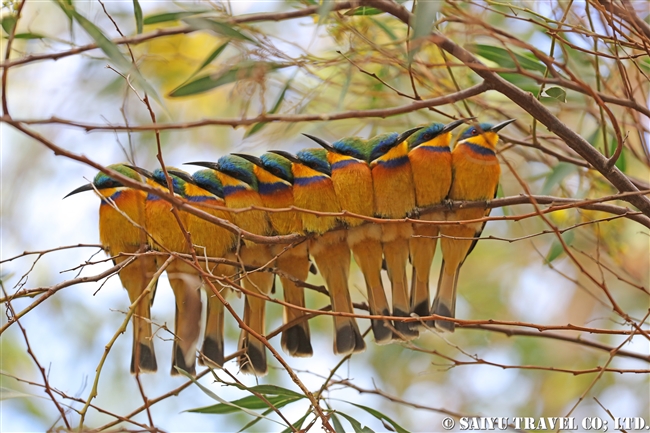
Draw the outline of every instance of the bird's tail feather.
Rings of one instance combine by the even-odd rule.
[[[375,240],[363,240],[351,246],[355,261],[358,265],[363,273],[367,288],[368,296],[369,311],[371,315],[391,316],[390,309],[381,278],[381,274],[383,255],[382,247],[380,242]],[[372,319],[371,324],[374,337],[377,344],[389,344],[392,340],[392,331],[389,322],[385,320],[380,320]]]
[[[179,374],[176,367],[194,375],[195,371],[196,348],[199,336],[202,305],[200,291],[201,281],[199,275],[191,266],[179,260],[175,260],[167,268],[168,276],[176,301],[175,336],[172,355],[173,355],[171,374],[175,375]]]
[[[389,278],[391,282],[393,311],[392,312],[393,316],[400,317],[410,317],[410,301],[408,291],[406,272],[406,267],[409,255],[409,243],[408,239],[402,238],[398,238],[384,243],[383,247],[387,268]],[[407,340],[411,340],[418,337],[419,333],[417,330],[412,328],[408,322],[394,321],[393,325],[396,332],[393,338]]]
[[[135,374],[141,372],[157,372],[157,363],[154,350],[150,311],[155,291],[155,286],[151,292],[140,300],[136,306],[132,320],[133,326],[133,345],[130,371]],[[122,269],[119,275],[122,282],[127,291],[131,303],[135,302],[146,289],[157,268],[155,257],[140,257],[128,266]],[[114,261],[118,263],[126,259],[119,260],[119,258]]]
[[[445,261],[443,260],[440,273],[437,292],[431,308],[431,313],[437,315],[451,318],[455,318],[456,293],[456,289],[460,266],[454,268],[445,265]],[[450,321],[436,320],[434,324],[436,328],[442,330],[450,332],[454,332],[455,328],[455,323]]]
[[[283,321],[285,324],[300,319],[304,319],[295,325],[283,331],[281,338],[281,345],[286,354],[296,357],[309,357],[313,355],[313,351],[310,339],[310,330],[308,321],[305,319],[306,313],[300,310],[285,306],[283,312]],[[299,280],[304,281],[308,278],[310,265],[306,245],[298,246],[299,250],[286,252],[285,254],[279,256],[276,262],[278,268],[282,271],[290,275]],[[288,278],[280,277],[284,291],[284,298],[287,303],[300,307],[305,307],[305,299],[304,288],[300,287]]]
[[[224,305],[212,291],[210,287],[206,284],[204,287],[206,291],[207,299],[204,339],[201,350],[202,356],[199,360],[199,365],[208,365],[213,364],[217,366],[222,367],[224,363],[224,336],[225,310]],[[219,265],[212,271],[214,275],[233,275],[237,272],[234,267],[223,265]],[[213,284],[220,292],[225,299],[231,291],[231,289],[222,285],[219,281],[215,280]]]
[[[413,267],[411,283],[411,312],[423,317],[429,315],[429,306],[430,299],[429,290],[430,270],[435,254],[437,239],[433,238],[411,238],[409,244]],[[422,225],[414,224],[414,235],[434,237],[439,235],[439,230],[437,226],[429,225]],[[417,329],[421,328],[421,322],[412,322],[412,327]]]
[[[348,282],[350,262],[350,250],[344,238],[337,239],[338,234],[328,233],[316,241],[314,248],[309,247],[319,270],[324,279],[329,290],[333,312],[353,313],[353,307],[348,287]],[[334,340],[334,353],[339,354],[348,354],[365,350],[365,343],[358,327],[356,320],[352,317],[334,316],[335,335]]]
[[[267,358],[265,345],[257,338],[242,329],[239,342],[239,349],[244,349],[245,353],[238,358],[239,367],[243,373],[253,374],[259,377],[264,376],[267,372]],[[265,336],[265,300],[252,296],[245,296],[244,323],[261,336]],[[250,286],[246,289],[253,290]],[[252,278],[252,275],[247,276]]]

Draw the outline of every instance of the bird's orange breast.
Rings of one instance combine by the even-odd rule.
[[[337,155],[338,156],[329,160],[332,166],[332,181],[341,209],[354,213],[366,216],[374,216],[374,196],[372,174],[368,164],[354,158]],[[357,226],[364,223],[365,221],[357,218],[345,218],[345,223],[350,226]]]
[[[421,208],[441,203],[447,196],[451,187],[452,179],[452,157],[449,148],[444,146],[436,147],[423,145],[416,148],[409,152],[409,159],[412,171],[417,206]]]
[[[116,255],[121,252],[136,252],[146,241],[146,236],[143,230],[145,226],[145,192],[124,188],[119,189],[109,189],[101,191],[104,197],[110,198],[119,211],[114,208],[106,199],[102,199],[99,214],[99,225],[100,241],[111,256]]]
[[[293,172],[294,176],[294,185],[293,189],[294,203],[296,207],[322,212],[340,212],[340,208],[331,178],[307,167],[294,164]],[[315,215],[301,212],[300,214],[304,231],[311,233],[322,234],[338,226],[337,217],[322,217]]]

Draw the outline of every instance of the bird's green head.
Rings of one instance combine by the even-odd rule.
[[[103,172],[99,172],[95,177],[92,183],[84,185],[74,190],[65,196],[65,198],[78,193],[95,189],[95,188],[100,191],[104,190],[124,187],[124,185],[119,181],[112,178]],[[138,172],[123,163],[109,165],[106,167],[138,182],[142,182],[142,179]]]
[[[378,135],[369,139],[366,144],[369,150],[370,155],[369,160],[374,161],[389,153],[391,150],[405,141],[414,133],[421,129],[423,127],[415,127],[417,128],[412,128],[400,134],[394,133],[386,133]]]
[[[189,178],[191,182],[191,176],[187,173],[179,169],[172,167],[166,167],[168,173],[172,181],[173,191],[175,193],[182,196],[185,196],[185,186]],[[165,188],[168,186],[167,180],[164,173],[162,169],[159,168],[154,170],[151,174],[154,181]]]
[[[288,160],[280,155],[268,152],[260,156],[260,159],[262,163],[262,167],[274,175],[290,183],[293,183],[294,179],[291,169],[292,162]]]
[[[331,168],[327,158],[327,150],[320,148],[310,148],[299,151],[296,155],[296,157],[300,163],[318,172],[331,176]]]
[[[499,138],[498,133],[503,128],[516,120],[517,119],[510,119],[495,125],[488,123],[481,123],[477,125],[471,126],[464,130],[458,139],[458,143],[467,143],[476,144],[493,149],[495,149]]]
[[[258,189],[258,182],[254,172],[254,164],[247,160],[239,156],[233,155],[224,155],[217,162],[219,171],[249,185],[252,188],[257,191]]]
[[[434,122],[428,125],[423,125],[421,129],[417,131],[410,136],[407,141],[410,150],[422,145],[428,144],[428,145],[448,147],[451,139],[451,131],[453,130],[469,119],[459,119],[447,124],[446,125],[438,122]]]
[[[222,183],[216,175],[214,170],[210,169],[204,169],[195,172],[192,176],[195,184],[201,188],[209,192],[218,197],[224,198],[223,187]]]

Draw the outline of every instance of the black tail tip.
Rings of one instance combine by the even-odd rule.
[[[431,313],[436,315],[446,317],[453,318],[456,316],[447,305],[441,303],[436,299],[433,304]],[[435,328],[440,330],[449,332],[454,333],[456,325],[455,322],[446,321],[442,320],[435,320],[434,323]]]
[[[222,367],[224,363],[224,348],[223,341],[218,342],[210,338],[205,338],[201,351],[203,356],[199,359],[199,364],[204,366],[213,364],[219,367]]]
[[[376,343],[381,345],[390,343],[392,341],[393,335],[392,329],[389,321],[383,320],[371,320],[371,325],[373,333],[374,338]],[[390,311],[384,310],[380,312],[371,312],[372,315],[390,316]]]
[[[335,332],[334,351],[335,354],[341,354],[346,355],[352,353],[356,353],[363,352],[366,348],[365,343],[356,323],[352,321],[338,326]]]
[[[393,325],[396,331],[393,335],[394,339],[399,340],[411,340],[419,337],[419,333],[417,329],[414,329],[413,325],[409,322],[395,321],[394,320]],[[393,312],[393,316],[400,317],[411,317],[407,312],[394,308]]]
[[[260,377],[265,375],[268,371],[266,355],[266,349],[257,347],[256,345],[248,345],[247,343],[246,353],[238,358],[239,366],[243,373],[252,374]]]
[[[147,345],[148,344],[139,343],[136,349],[139,353],[134,352],[131,361],[131,365],[130,367],[131,373],[135,374],[139,372],[157,372],[157,363],[154,351],[153,350],[153,346]],[[136,357],[138,359],[137,368],[136,365]]]
[[[171,375],[173,376],[181,374],[178,369],[182,370],[193,376],[197,374],[196,373],[195,362],[192,362],[191,365],[186,364],[185,359],[180,346],[176,346],[174,350],[174,356],[172,362]]]
[[[296,357],[309,357],[313,356],[313,349],[311,345],[310,336],[307,329],[300,325],[296,325],[284,331],[281,338],[281,344],[285,352],[291,356]]]
[[[423,301],[417,305],[412,308],[412,313],[416,315],[421,317],[425,317],[430,315],[428,301]],[[409,322],[410,329],[417,331],[424,328],[422,322]],[[426,326],[433,326],[433,321],[428,322],[424,322]]]

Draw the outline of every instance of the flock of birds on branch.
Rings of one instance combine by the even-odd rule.
[[[94,190],[102,197],[99,219],[100,242],[117,265],[131,259],[118,273],[133,305],[133,348],[131,372],[157,371],[150,312],[155,292],[153,277],[164,262],[176,304],[172,375],[180,369],[195,375],[196,350],[201,330],[201,286],[207,291],[207,312],[199,361],[202,365],[222,366],[224,362],[224,303],[238,274],[246,293],[239,345],[243,353],[237,358],[241,371],[261,376],[267,372],[266,345],[259,337],[265,336],[265,299],[272,291],[276,274],[263,270],[270,267],[276,268],[283,287],[285,328],[280,339],[283,350],[291,356],[306,357],[313,355],[303,285],[298,283],[308,278],[312,258],[327,287],[334,313],[334,353],[347,354],[365,350],[365,343],[355,318],[348,283],[352,254],[365,279],[372,332],[377,344],[416,338],[424,326],[453,332],[455,324],[450,321],[405,321],[398,318],[437,316],[454,318],[457,282],[460,268],[483,230],[484,222],[442,225],[404,222],[374,224],[348,214],[397,220],[418,214],[417,210],[454,200],[489,200],[495,197],[501,170],[495,152],[499,131],[515,119],[496,124],[472,123],[458,138],[452,152],[450,146],[453,129],[474,119],[459,119],[448,124],[434,123],[398,133],[386,133],[367,139],[346,137],[332,143],[304,133],[321,147],[301,150],[295,155],[282,151],[270,151],[258,157],[244,154],[229,154],[214,162],[195,162],[190,164],[206,167],[192,174],[170,167],[150,171],[126,164],[114,164],[107,167],[125,178],[168,192],[171,185],[174,194],[200,210],[259,236],[302,234],[308,239],[295,245],[258,243],[182,209],[172,212],[173,205],[157,195],[130,187],[101,171],[91,184],[84,185],[68,195]],[[479,220],[489,214],[489,210],[473,208],[438,211],[417,216],[423,221],[454,221]],[[429,299],[429,274],[439,237],[443,256],[436,296],[431,305]],[[195,252],[203,272],[184,259],[139,253],[150,250],[188,254]],[[381,269],[387,270],[391,288],[391,306],[383,287]],[[228,209],[252,208],[285,209],[274,212],[255,209],[230,213]],[[231,259],[227,264],[200,260],[206,257]],[[407,262],[413,264],[410,286],[407,279]],[[321,215],[348,211],[342,216]]]

